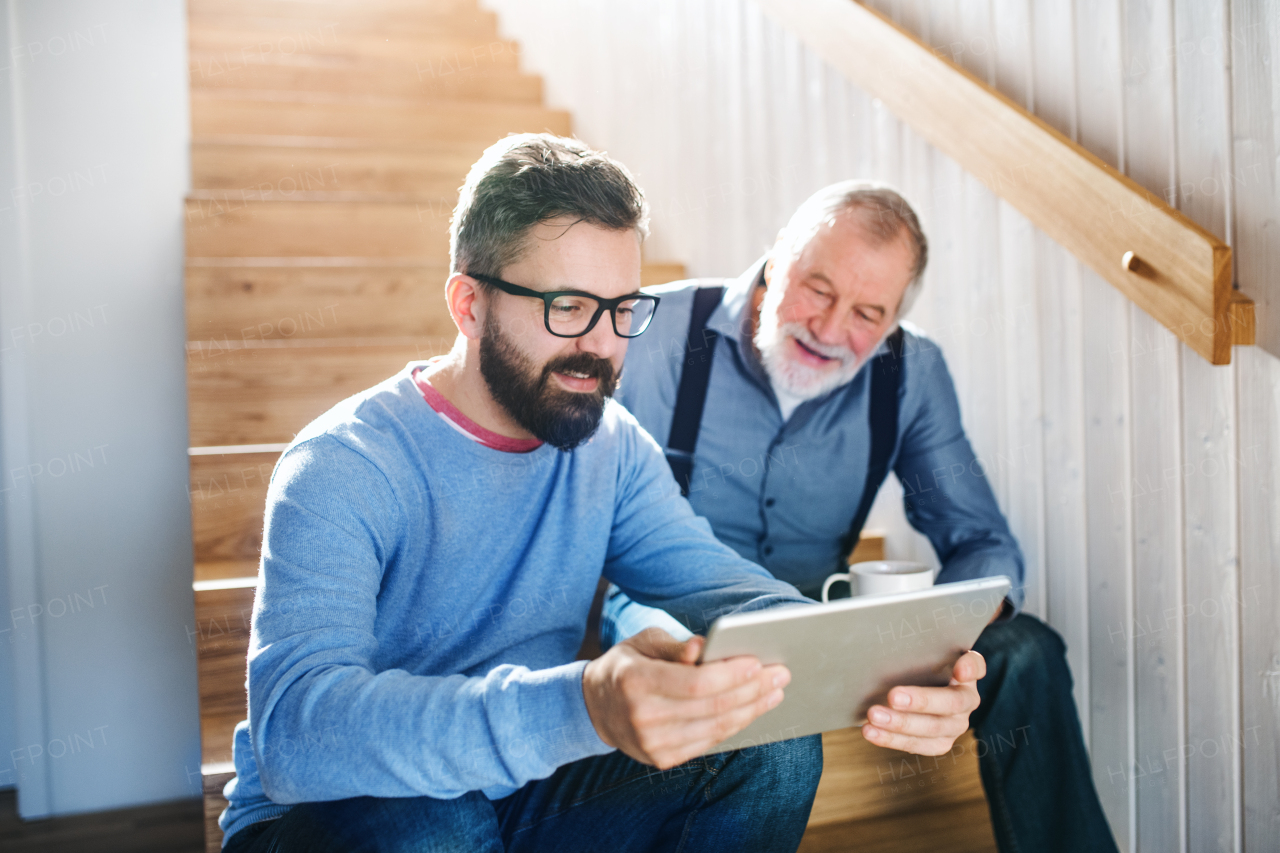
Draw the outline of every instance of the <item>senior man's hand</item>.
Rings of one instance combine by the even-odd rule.
[[[706,640],[697,635],[682,643],[660,629],[650,628],[621,643],[587,665],[583,678],[583,691],[588,713],[602,741],[642,763],[666,769],[679,765],[745,728],[750,722],[782,701],[784,687],[790,680],[790,672],[782,665],[762,666],[755,657],[742,656],[695,666]]]
[[[920,755],[938,756],[948,752],[956,739],[969,728],[969,715],[980,705],[976,682],[986,674],[985,659],[978,653],[970,650],[955,663],[949,687],[921,687],[901,686],[892,688],[888,695],[890,707],[875,705],[868,710],[868,723],[862,727],[863,737],[876,745]]]

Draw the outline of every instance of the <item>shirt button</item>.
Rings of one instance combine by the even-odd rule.
[[[763,549],[764,556],[770,556],[774,552],[774,548],[770,545],[766,545]]]
[[[776,498],[768,498],[765,502],[765,507],[770,507],[774,506],[776,502]]]

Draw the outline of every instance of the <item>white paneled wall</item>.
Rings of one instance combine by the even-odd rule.
[[[891,180],[917,205],[933,246],[925,292],[912,317],[941,343],[957,383],[967,429],[1027,558],[1028,610],[1048,620],[1066,639],[1099,793],[1122,849],[1148,851],[1280,850],[1280,344],[1280,298],[1276,143],[1280,124],[1280,2],[1258,0],[875,0],[873,6],[1234,244],[1238,285],[1258,303],[1260,347],[1236,349],[1231,367],[1210,366],[875,102],[851,86],[745,0],[485,0],[501,16],[504,33],[522,44],[526,69],[545,75],[550,103],[573,110],[577,135],[628,163],[654,205],[649,257],[684,261],[693,275],[735,275],[762,253],[796,204],[819,186],[852,176]],[[929,545],[906,527],[895,482],[881,493],[872,522],[890,529],[890,548],[902,555],[927,553]]]

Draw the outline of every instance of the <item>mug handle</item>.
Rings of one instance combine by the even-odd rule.
[[[834,573],[828,576],[824,581],[821,592],[821,601],[828,604],[829,589],[832,584],[841,581],[852,584],[850,572],[844,573]]]

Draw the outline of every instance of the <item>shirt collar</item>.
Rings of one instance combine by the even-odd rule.
[[[756,285],[763,282],[765,264],[768,256],[766,255],[757,260],[738,278],[726,283],[726,291],[720,303],[712,314],[708,321],[708,326],[720,335],[741,344],[745,343],[744,353],[752,350],[748,339],[750,334],[750,319],[749,310],[752,293]]]
[[[740,362],[760,387],[772,395],[772,385],[751,341],[751,320],[750,311],[751,297],[755,287],[762,282],[767,255],[760,258],[735,280],[727,281],[725,294],[708,321],[708,327],[726,339],[737,352]]]

